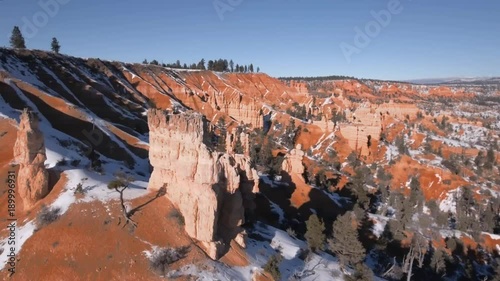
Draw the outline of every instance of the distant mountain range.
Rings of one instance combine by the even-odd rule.
[[[417,84],[496,84],[500,83],[500,77],[451,77],[447,78],[434,78],[424,79],[406,80],[403,82],[407,82]]]

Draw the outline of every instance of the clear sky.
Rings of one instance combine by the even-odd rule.
[[[500,0],[482,1],[458,0],[451,1],[423,0],[235,0],[191,0],[177,1],[155,0],[144,1],[130,0],[111,1],[105,0],[0,0],[0,46],[8,46],[10,34],[14,25],[18,25],[24,34],[28,48],[49,49],[51,38],[56,36],[62,45],[61,52],[69,55],[132,62],[156,59],[161,62],[197,62],[202,58],[208,59],[225,58],[246,64],[252,63],[263,71],[273,76],[351,75],[356,77],[386,79],[406,79],[483,76],[500,76]],[[385,15],[390,14],[390,21],[384,16],[378,23],[372,13],[381,11]],[[367,36],[368,40],[355,40],[356,36],[362,38],[356,28]]]

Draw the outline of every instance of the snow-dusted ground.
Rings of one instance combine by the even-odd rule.
[[[455,213],[456,211],[456,202],[455,197],[456,199],[458,190],[448,191],[446,198],[445,199],[441,201],[439,206],[441,211],[446,212],[450,212]]]
[[[193,275],[198,277],[198,280],[204,280],[208,281],[215,280],[227,281],[240,280],[252,280],[252,277],[255,272],[263,272],[262,267],[266,264],[270,257],[279,253],[284,257],[279,267],[281,274],[281,280],[287,280],[295,274],[302,274],[302,280],[307,281],[318,280],[343,280],[339,265],[336,259],[326,253],[312,254],[307,262],[299,258],[300,253],[307,248],[307,244],[303,241],[290,237],[286,232],[264,224],[256,224],[254,232],[250,236],[254,237],[257,236],[262,237],[258,239],[247,238],[247,247],[246,251],[249,257],[250,266],[241,267],[229,267],[221,263],[212,261],[207,262],[203,268],[211,268],[207,270],[193,265],[189,265],[177,271],[170,272],[169,276]]]
[[[22,246],[33,234],[36,228],[36,224],[32,221],[31,221],[21,226],[17,225],[15,233],[15,250],[16,248],[15,254],[19,253]],[[0,271],[6,266],[9,259],[8,255],[10,254],[9,246],[8,241],[8,237],[0,240],[0,247],[4,250],[0,255]]]
[[[387,223],[389,221],[389,217],[373,214],[369,214],[370,219],[372,219],[374,223],[373,227],[372,228],[372,232],[379,238],[382,234],[383,233]]]
[[[77,200],[75,194],[75,190],[78,183],[82,182],[85,192],[85,196],[79,200],[87,202],[94,200],[99,200],[104,202],[112,200],[119,199],[119,194],[113,190],[107,189],[107,184],[115,178],[114,173],[119,171],[133,175],[136,179],[124,193],[124,199],[129,200],[143,196],[147,194],[147,182],[149,177],[145,172],[144,176],[138,176],[137,171],[148,171],[142,167],[147,167],[147,160],[140,159],[136,166],[136,170],[130,170],[124,167],[123,163],[100,155],[104,174],[99,174],[93,171],[88,170],[89,160],[77,152],[77,148],[73,145],[62,146],[60,141],[69,141],[77,144],[79,141],[64,134],[52,128],[50,124],[44,117],[40,115],[40,128],[44,133],[47,159],[45,163],[47,168],[54,168],[60,160],[65,159],[68,161],[75,160],[79,161],[78,166],[74,167],[69,165],[59,167],[68,180],[64,189],[55,201],[47,207],[52,208],[60,208],[62,216]],[[20,251],[24,242],[28,240],[34,232],[37,227],[35,221],[23,222],[18,221],[16,239],[16,254]],[[2,112],[0,118],[7,118],[19,121],[20,112],[13,109],[0,97],[0,112]],[[8,251],[4,250],[0,255],[0,271],[6,264]],[[8,240],[4,239],[0,241],[0,246],[4,246]],[[34,104],[24,97],[25,101],[34,108]],[[15,85],[11,85],[16,89]]]

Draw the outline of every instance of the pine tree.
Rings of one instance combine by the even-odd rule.
[[[419,179],[416,177],[412,177],[410,181],[410,203],[414,206],[412,207],[417,207],[419,211],[422,211],[425,199],[425,198],[421,190],[421,185]]]
[[[225,122],[225,119],[221,117],[219,120],[217,125],[219,129],[220,134],[218,137],[217,142],[218,140],[217,147],[217,151],[222,152],[226,152],[226,134],[227,130]]]
[[[234,64],[233,60],[230,60],[229,65],[231,73],[232,72],[234,72]]]
[[[329,248],[338,258],[341,266],[344,267],[350,265],[355,265],[363,261],[366,255],[365,249],[359,240],[357,228],[353,224],[353,218],[354,216],[352,212],[348,212],[338,218],[333,225],[333,237],[328,240]]]
[[[257,72],[260,72],[260,67],[257,67]]]
[[[324,230],[325,232],[325,227],[323,223],[316,214],[311,215],[306,223],[307,230],[305,235],[306,241],[307,239],[308,246],[311,251],[322,250],[325,239]]]
[[[58,54],[60,50],[60,45],[57,39],[57,38],[53,37],[55,38],[52,38],[51,46],[51,50],[54,52]]]
[[[496,159],[495,152],[493,148],[494,147],[490,147],[487,152],[486,157],[486,162],[484,166],[485,166],[485,168],[490,170],[492,169],[494,164],[496,163]]]
[[[436,274],[440,275],[441,274],[446,270],[446,266],[445,259],[446,255],[444,251],[439,249],[434,251],[431,260],[430,265]]]
[[[12,48],[26,49],[25,41],[20,30],[18,26],[14,26],[11,37],[10,38],[10,44]]]
[[[235,137],[237,138],[235,145],[234,152],[237,154],[242,154],[244,153],[244,149],[240,138],[238,137],[240,136]]]
[[[253,73],[254,72],[254,68],[253,64],[250,64],[249,69],[249,71]]]
[[[203,57],[197,65],[197,68],[203,70],[207,69],[205,67],[205,59],[204,61]]]
[[[375,276],[373,272],[367,265],[359,263],[355,266],[355,270],[353,275],[347,275],[345,276],[345,280],[350,281],[371,281],[375,279]]]

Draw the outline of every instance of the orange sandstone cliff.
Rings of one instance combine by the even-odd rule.
[[[39,128],[38,117],[32,112],[25,110],[21,116],[16,142],[14,146],[14,156],[20,167],[18,177],[18,191],[23,203],[25,210],[29,210],[36,202],[44,197],[49,193],[48,184],[49,176],[44,164],[46,157],[44,138],[43,134]]]
[[[209,123],[203,115],[191,111],[179,114],[174,114],[170,112],[152,109],[148,111],[148,122],[150,130],[150,147],[149,154],[151,164],[154,168],[148,188],[155,191],[166,183],[167,189],[167,196],[181,212],[184,217],[186,232],[193,238],[200,242],[207,253],[212,259],[217,259],[225,253],[233,239],[244,247],[243,230],[240,226],[244,223],[245,211],[251,212],[254,184],[256,173],[250,168],[249,159],[242,155],[232,155],[215,152],[212,148]]]

